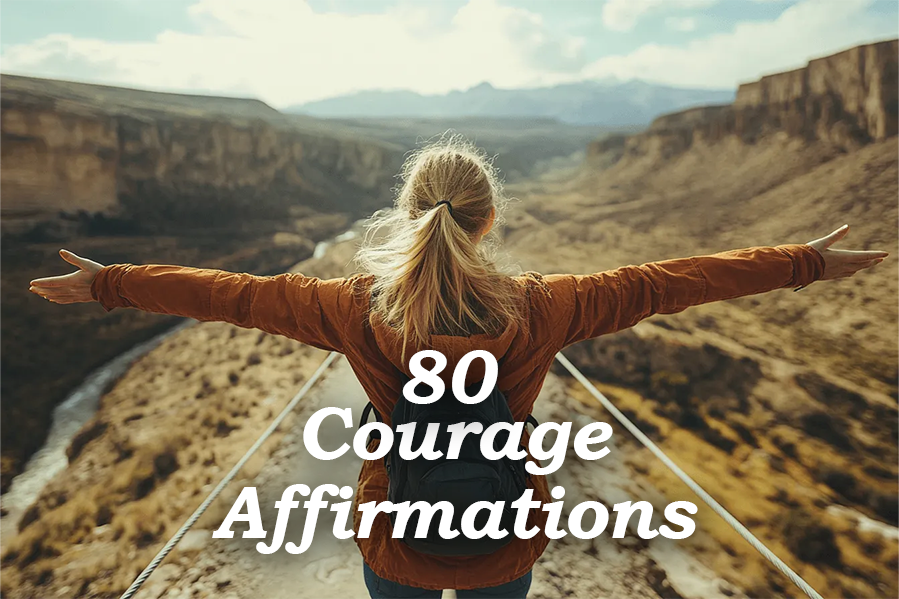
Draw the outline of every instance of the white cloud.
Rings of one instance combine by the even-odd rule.
[[[642,17],[653,12],[684,10],[703,8],[716,4],[717,0],[609,0],[603,5],[602,14],[603,24],[609,29],[617,31],[630,31]]]
[[[586,63],[582,38],[559,35],[547,28],[538,14],[519,8],[504,6],[496,0],[470,0],[452,16],[450,23],[438,22],[431,5],[401,5],[381,14],[315,13],[305,1],[279,0],[198,0],[188,12],[201,26],[198,34],[166,30],[149,42],[114,42],[57,34],[7,48],[0,59],[4,71],[67,79],[82,79],[156,89],[253,95],[280,106],[367,89],[412,89],[424,93],[441,93],[487,81],[499,87],[552,84],[578,75]]]
[[[667,17],[665,23],[667,28],[675,31],[686,32],[695,31],[697,23],[695,17]]]
[[[801,67],[811,58],[826,55],[856,45],[878,39],[896,36],[895,23],[878,18],[865,11],[871,0],[806,0],[787,8],[774,21],[740,22],[731,31],[693,40],[684,46],[672,46],[649,43],[628,54],[602,57],[583,70],[586,77],[614,76],[623,79],[637,78],[671,85],[726,88],[735,87],[738,83],[755,80],[762,75]]]
[[[315,13],[306,2],[285,0],[198,0],[188,10],[199,26],[197,34],[165,30],[152,41],[124,42],[80,38],[69,34],[49,35],[29,43],[7,46],[0,57],[0,67],[7,72],[163,90],[258,97],[278,107],[369,89],[409,89],[422,93],[443,93],[488,81],[498,87],[538,86],[589,79],[639,79],[683,87],[731,88],[765,74],[803,66],[809,59],[880,38],[896,37],[895,24],[865,11],[871,0],[804,0],[785,9],[775,20],[736,23],[730,31],[693,39],[684,45],[646,44],[629,53],[606,56],[588,63],[582,38],[557,33],[534,12],[501,4],[501,0],[471,0],[454,13],[447,13],[445,4],[405,2],[383,14]],[[610,0],[604,8],[637,6],[637,12],[617,14],[619,26],[649,13],[711,0]],[[688,15],[668,15],[667,25],[685,30],[695,24]]]

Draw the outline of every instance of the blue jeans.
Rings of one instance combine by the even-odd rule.
[[[439,599],[443,591],[435,590],[429,590],[400,584],[380,577],[371,570],[367,564],[363,563],[364,578],[371,599]],[[532,574],[530,572],[515,580],[505,584],[488,588],[464,590],[457,590],[456,594],[459,599],[525,599],[531,583]]]

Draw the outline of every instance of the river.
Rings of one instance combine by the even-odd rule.
[[[338,243],[356,238],[358,234],[353,228],[338,235],[331,240],[327,241],[319,242],[314,249],[312,259],[318,259],[323,258],[326,254],[329,248],[336,243]]]
[[[0,537],[10,538],[16,533],[17,523],[23,513],[37,498],[47,483],[68,465],[66,451],[72,439],[97,410],[102,396],[112,383],[123,375],[134,362],[154,349],[172,334],[196,323],[193,319],[186,321],[132,348],[94,371],[54,409],[51,427],[44,445],[32,456],[21,473],[14,478],[7,493],[0,498],[4,513],[0,521]],[[314,249],[313,258],[322,258],[333,244],[353,239],[359,235],[352,228],[327,241],[319,242]]]
[[[167,337],[195,323],[192,319],[188,320],[130,349],[94,371],[54,409],[51,426],[45,443],[30,459],[21,473],[14,478],[8,491],[2,498],[2,505],[6,513],[2,519],[2,536],[14,534],[18,519],[37,497],[50,479],[68,465],[66,450],[73,437],[98,409],[100,398],[113,382],[122,376],[135,361],[157,347]]]

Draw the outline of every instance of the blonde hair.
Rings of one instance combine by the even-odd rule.
[[[445,135],[407,157],[400,174],[401,182],[393,210],[376,213],[368,223],[364,242],[356,257],[358,264],[376,277],[373,286],[372,315],[397,330],[403,341],[403,360],[409,341],[427,345],[431,334],[471,335],[483,333],[496,335],[521,318],[520,298],[510,277],[499,272],[494,262],[493,245],[482,238],[492,217],[497,225],[505,202],[500,181],[492,164],[483,153],[461,137]]]

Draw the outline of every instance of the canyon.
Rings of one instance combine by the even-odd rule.
[[[543,272],[595,272],[630,264],[750,246],[808,242],[847,222],[852,226],[844,247],[892,251],[888,262],[845,281],[817,282],[797,293],[785,290],[692,308],[680,314],[650,318],[627,331],[567,348],[564,353],[632,420],[734,515],[825,596],[896,597],[899,544],[897,388],[899,278],[891,263],[898,247],[897,43],[894,39],[811,61],[806,68],[741,86],[732,105],[699,108],[657,118],[645,131],[605,137],[587,145],[584,162],[563,176],[516,180],[506,190],[516,201],[501,232],[507,253],[521,268]],[[181,329],[136,363],[104,393],[99,410],[71,443],[68,467],[53,479],[17,524],[18,534],[3,541],[3,595],[114,597],[126,587],[318,365],[324,354],[286,339],[213,322]],[[347,236],[313,259],[311,243],[350,227],[353,218],[389,200],[385,183],[402,152],[388,140],[352,149],[349,162],[323,160],[302,174],[309,205],[281,207],[275,198],[291,179],[276,150],[258,157],[271,178],[251,180],[264,188],[260,221],[240,223],[257,234],[243,251],[237,241],[176,237],[177,221],[207,218],[178,205],[176,189],[191,189],[208,212],[221,200],[239,212],[241,175],[229,173],[228,150],[214,150],[215,160],[182,171],[216,173],[200,184],[175,177],[178,152],[167,146],[153,171],[127,167],[113,188],[151,200],[159,195],[164,208],[136,207],[133,198],[117,203],[75,181],[76,163],[97,174],[105,168],[72,150],[72,161],[27,202],[23,200],[11,221],[21,242],[19,275],[53,267],[55,250],[68,234],[81,245],[68,248],[101,261],[142,258],[233,268],[291,269],[314,277],[347,275],[359,238]],[[698,504],[697,534],[667,553],[651,543],[553,543],[535,571],[534,596],[799,596],[797,590],[615,423],[616,462],[583,465],[574,455],[554,477],[575,498],[613,504],[626,493],[661,508],[675,500]],[[297,435],[319,399],[300,408],[197,524],[197,533],[151,578],[146,597],[198,596],[226,591],[238,596],[307,596],[349,587],[356,553],[325,547],[310,561],[282,581],[274,567],[291,568],[293,562],[246,562],[245,549],[208,541],[243,485],[282,490],[304,459]],[[65,321],[78,343],[23,329],[12,351],[52,354],[15,357],[34,375],[55,379],[59,359],[101,360],[83,345],[87,332],[119,352],[129,345],[126,330],[148,331],[154,318],[124,310],[105,315],[89,307]],[[611,421],[609,416],[560,367],[552,372],[537,410],[539,420]],[[327,211],[332,169],[359,169],[348,192],[364,198]],[[93,202],[78,219],[58,214],[52,190],[71,188]],[[260,148],[264,135],[211,133],[201,143]],[[337,367],[323,383],[359,404],[365,399],[346,390],[349,369]],[[37,304],[14,314],[35,325],[60,307]],[[284,141],[303,134],[260,118],[255,126]],[[157,139],[194,139],[174,125]],[[114,227],[116,234],[88,235],[92,227]],[[34,172],[56,163],[17,157],[34,165]],[[240,109],[253,114],[266,108],[249,102]],[[361,172],[367,160],[380,174]],[[221,230],[244,230],[227,222]]]

